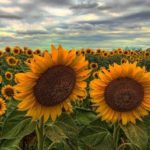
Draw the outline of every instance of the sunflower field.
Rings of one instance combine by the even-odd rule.
[[[50,51],[37,49],[33,50],[27,47],[6,47],[0,51],[0,150],[150,150],[150,117],[149,113],[150,109],[150,50],[125,50],[120,48],[112,50],[98,49],[82,49],[78,50],[74,49],[68,50],[59,45],[58,47],[51,45]]]

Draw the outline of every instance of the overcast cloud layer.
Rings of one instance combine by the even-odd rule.
[[[69,48],[79,48],[83,47],[88,48],[88,47],[95,48],[101,47],[110,49],[118,47],[139,47],[146,48],[150,47],[150,4],[150,0],[124,0],[126,1],[118,0],[4,0],[0,2],[0,49],[8,45],[13,46],[17,45],[24,46],[28,46],[32,48],[49,48],[49,44],[63,44],[64,47]]]

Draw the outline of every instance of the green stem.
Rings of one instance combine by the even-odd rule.
[[[48,148],[48,150],[52,150],[51,149],[55,143],[56,142],[52,142]]]
[[[132,146],[132,144],[130,143],[124,143],[120,145],[117,149],[117,150],[121,150],[121,148],[125,149],[123,148],[127,146]]]
[[[43,146],[44,142],[44,118],[42,117],[36,127],[36,131],[38,143],[38,150],[44,150],[44,144]]]
[[[119,123],[115,123],[114,126],[113,134],[113,138],[115,146],[116,149],[118,146],[119,134],[120,128]]]

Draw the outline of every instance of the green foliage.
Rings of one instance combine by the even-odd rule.
[[[18,150],[19,148],[19,144],[22,138],[27,135],[33,132],[35,128],[36,124],[35,122],[32,122],[30,118],[24,117],[24,114],[26,113],[22,113],[16,110],[12,110],[14,111],[10,112],[8,116],[6,116],[4,123],[2,127],[2,132],[0,138],[0,148],[1,150],[5,149],[12,150]]]
[[[133,149],[146,150],[147,150],[148,146],[147,147],[148,143],[148,136],[146,126],[144,124],[140,125],[142,124],[138,125],[139,124],[135,125],[134,125],[130,123],[131,124],[129,124],[126,126],[121,126],[122,130],[123,130],[125,135],[129,141],[130,142],[131,142]]]

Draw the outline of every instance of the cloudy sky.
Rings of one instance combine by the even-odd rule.
[[[150,47],[150,0],[83,0],[0,0],[0,49],[4,48],[6,45],[13,46],[17,45],[24,46],[28,46],[32,48],[40,48],[44,49],[49,48],[49,44],[63,44],[64,47],[69,48],[79,48],[83,47],[88,48],[98,48],[98,47],[111,49],[118,47],[140,47],[145,48]]]

